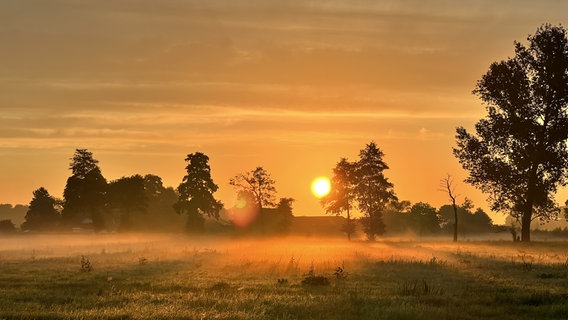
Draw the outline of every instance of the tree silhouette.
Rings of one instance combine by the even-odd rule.
[[[276,211],[279,216],[279,220],[277,227],[277,232],[284,233],[288,232],[291,226],[293,218],[293,211],[292,204],[295,200],[292,198],[280,198],[279,202],[276,207]]]
[[[354,178],[356,182],[354,186],[354,191],[359,209],[364,216],[361,220],[365,232],[369,240],[374,240],[376,236],[384,234],[385,230],[385,226],[382,215],[387,205],[397,199],[393,189],[393,184],[384,176],[383,171],[389,168],[383,160],[384,153],[379,149],[373,140],[359,153],[359,159],[356,165]]]
[[[93,154],[86,149],[76,149],[74,154],[71,159],[70,168],[68,169],[72,170],[72,175],[81,179],[84,179],[89,172],[93,170],[98,168],[98,163],[99,161],[93,158]]]
[[[64,192],[64,205],[62,213],[63,219],[70,223],[76,224],[81,222],[85,219],[92,219],[95,230],[101,230],[105,227],[104,222],[104,218],[102,214],[102,210],[106,202],[106,194],[107,184],[106,180],[102,175],[100,169],[97,164],[99,162],[92,157],[92,153],[84,149],[76,149],[74,156],[71,158],[70,169],[74,172],[72,176],[68,178]]]
[[[17,231],[15,226],[13,222],[9,219],[3,219],[5,220],[0,220],[0,234],[9,234],[16,233]]]
[[[465,180],[489,195],[489,201],[493,210],[509,213],[521,222],[521,241],[530,241],[530,224],[533,219],[547,220],[558,215],[559,209],[553,197],[559,185],[566,185],[568,178],[568,150],[566,142],[568,138],[568,41],[565,28],[548,25],[540,26],[535,34],[528,37],[528,47],[515,42],[515,56],[504,61],[493,63],[473,91],[486,105],[488,115],[475,125],[476,135],[469,134],[463,127],[457,128],[457,147],[452,150],[470,176]]]
[[[458,209],[456,203],[458,195],[456,193],[456,187],[452,176],[448,174],[446,178],[442,179],[440,182],[440,186],[439,191],[447,193],[449,198],[451,201],[454,215],[453,216],[453,241],[456,242],[458,241]]]
[[[57,200],[49,194],[49,193],[45,188],[41,187],[34,191],[32,200],[30,201],[29,208],[25,217],[25,222],[21,225],[22,230],[34,230],[39,231],[52,230],[56,228],[60,220],[61,216],[57,208]]]
[[[132,228],[139,230],[157,231],[166,232],[166,231],[177,232],[182,231],[185,227],[188,218],[181,215],[177,214],[174,208],[174,204],[178,201],[178,194],[174,188],[164,186],[161,177],[152,174],[148,174],[143,177],[144,191],[144,197],[147,202],[147,207],[144,214],[136,215],[136,219],[132,219]]]
[[[345,211],[347,219],[343,231],[345,231],[349,240],[354,232],[354,225],[351,219],[351,210],[355,201],[355,195],[354,191],[355,183],[355,175],[356,163],[349,162],[346,158],[341,158],[340,160],[333,169],[333,176],[331,179],[331,188],[329,194],[320,199],[320,203],[327,214],[334,214],[339,216]]]
[[[176,212],[180,214],[187,214],[188,218],[186,226],[188,231],[202,231],[204,227],[204,215],[218,219],[219,217],[219,212],[223,207],[222,203],[214,198],[213,193],[217,191],[218,187],[213,181],[211,177],[211,170],[209,164],[209,157],[199,151],[188,155],[185,161],[188,162],[186,169],[187,174],[183,177],[182,183],[178,186],[177,190],[179,194],[178,201],[173,205]]]
[[[257,167],[253,170],[239,174],[229,180],[229,184],[235,188],[236,188],[240,198],[246,199],[245,195],[252,195],[256,203],[256,207],[258,208],[258,218],[260,221],[261,227],[264,233],[264,215],[263,208],[275,206],[275,195],[276,193],[275,182],[267,171],[262,167]]]
[[[131,229],[132,225],[131,217],[131,213],[136,212],[146,212],[148,204],[148,200],[145,193],[145,183],[144,178],[140,175],[136,175],[129,177],[123,177],[114,181],[112,181],[108,184],[107,199],[107,204],[111,210],[117,210],[119,213],[119,229],[123,231]]]
[[[491,219],[483,209],[479,208],[473,211],[474,207],[470,200],[466,198],[461,205],[456,205],[456,207],[460,223],[458,227],[458,231],[462,236],[466,234],[491,232],[493,229],[493,224]],[[448,222],[453,220],[454,212],[453,205],[444,205],[438,210],[442,223],[442,229],[448,232],[452,232],[453,229]]]
[[[229,184],[239,190],[247,191],[254,195],[256,202],[260,209],[264,207],[271,207],[275,206],[275,195],[276,193],[275,182],[267,171],[262,167],[258,167],[253,170],[239,174],[229,180]]]
[[[409,215],[411,228],[421,236],[428,234],[437,234],[440,230],[440,221],[437,210],[428,203],[419,202],[413,205],[410,210]]]

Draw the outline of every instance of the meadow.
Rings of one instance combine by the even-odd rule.
[[[191,237],[183,235],[130,235],[96,234],[66,235],[22,235],[0,238],[0,319],[270,319],[568,319],[568,243],[560,241],[536,241],[530,244],[485,240],[454,243],[435,239],[425,240],[387,239],[374,242],[292,237],[277,239]]]

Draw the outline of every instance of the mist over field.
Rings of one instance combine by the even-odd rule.
[[[536,242],[525,244],[508,241],[468,241],[457,243],[433,239],[419,241],[402,238],[374,242],[316,237],[250,238],[147,234],[120,234],[46,235],[1,237],[0,260],[0,318],[34,319],[39,318],[106,318],[150,319],[161,318],[211,319],[430,319],[551,319],[562,318],[568,311],[568,276],[566,242]]]

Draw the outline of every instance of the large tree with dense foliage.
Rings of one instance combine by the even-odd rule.
[[[22,230],[30,230],[39,231],[54,230],[57,226],[60,220],[61,216],[57,208],[58,206],[58,201],[53,197],[49,193],[45,188],[41,187],[34,191],[32,200],[30,202],[24,223],[21,225]]]
[[[374,240],[377,235],[385,234],[385,225],[383,219],[383,213],[388,206],[397,200],[392,184],[384,175],[383,171],[389,168],[383,159],[384,154],[373,140],[359,152],[359,161],[351,162],[342,157],[334,169],[330,194],[321,199],[321,204],[327,213],[340,214],[346,210],[349,223],[350,219],[350,211],[354,204],[363,215],[360,219],[363,229],[369,240]],[[349,237],[353,230],[352,226],[348,224],[346,228]]]
[[[130,177],[125,177],[112,181],[108,184],[107,197],[107,205],[111,211],[115,211],[119,218],[118,226],[121,231],[125,231],[131,229],[132,225],[131,216],[132,213],[145,213],[148,206],[148,200],[145,191],[145,179],[140,175],[134,175]]]
[[[7,219],[3,219],[5,220],[0,220],[0,234],[12,234],[17,232],[17,230],[14,224],[11,220]]]
[[[354,174],[354,180],[356,183],[354,186],[354,192],[358,207],[360,212],[364,215],[361,220],[364,232],[370,240],[374,240],[376,236],[384,234],[385,230],[385,226],[382,215],[388,204],[397,200],[394,190],[394,185],[384,176],[384,171],[390,168],[383,160],[384,154],[373,140],[359,152],[359,159],[356,164]]]
[[[568,178],[568,85],[568,41],[565,29],[560,26],[542,25],[535,34],[528,37],[528,46],[515,42],[515,56],[492,64],[487,72],[478,83],[474,92],[486,105],[488,115],[475,125],[476,134],[472,134],[462,127],[457,128],[457,146],[453,152],[464,168],[470,172],[467,181],[489,195],[489,201],[493,210],[509,213],[521,222],[521,241],[530,241],[530,224],[533,219],[547,220],[557,216],[559,211],[554,195],[558,187],[566,185]]]
[[[177,188],[179,196],[178,200],[174,205],[176,212],[180,214],[187,214],[188,218],[186,227],[188,231],[199,231],[203,230],[204,224],[204,216],[212,217],[218,219],[219,213],[223,206],[221,202],[215,199],[213,194],[218,190],[218,186],[213,182],[211,175],[211,169],[209,163],[209,157],[199,151],[188,155],[185,161],[189,163],[186,167],[187,174],[183,177],[182,183]]]
[[[95,230],[99,230],[104,229],[104,218],[102,213],[106,200],[107,181],[103,176],[98,165],[98,161],[94,159],[92,153],[84,149],[76,149],[74,156],[71,159],[70,168],[73,174],[68,178],[64,193],[64,204],[62,214],[64,220],[70,223],[76,224],[86,219],[92,219]]]
[[[409,218],[409,227],[420,236],[431,234],[436,234],[441,230],[440,225],[440,218],[436,209],[429,204],[424,202],[420,202],[413,205],[410,209],[408,214]]]
[[[351,218],[351,213],[355,199],[354,189],[355,183],[355,173],[356,163],[349,162],[346,158],[341,158],[340,160],[333,169],[333,176],[331,179],[331,188],[329,194],[320,199],[320,203],[327,214],[342,215],[345,211],[347,220],[342,230],[347,234],[348,239],[351,239],[351,236],[354,232],[354,225]]]
[[[176,191],[173,187],[169,187],[164,186],[161,177],[152,174],[148,174],[143,177],[144,193],[144,198],[147,204],[144,214],[138,214],[132,217],[136,218],[131,220],[132,224],[132,229],[143,231],[180,232],[184,230],[187,218],[179,214],[177,214],[173,206],[178,200],[178,195]]]

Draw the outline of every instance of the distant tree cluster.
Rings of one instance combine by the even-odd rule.
[[[427,203],[421,202],[412,205],[407,201],[403,201],[392,204],[388,207],[384,215],[386,228],[388,234],[413,234],[419,236],[425,236],[454,234],[454,214],[453,205],[444,205],[437,209]],[[470,200],[466,199],[463,204],[457,206],[458,218],[461,222],[458,226],[458,234],[463,237],[470,235],[488,233],[498,231],[497,227],[493,225],[492,220],[483,209],[478,208],[473,212],[473,204]]]
[[[186,172],[177,188],[165,187],[160,176],[148,174],[144,176],[138,174],[109,181],[104,177],[96,160],[88,149],[76,149],[70,163],[71,176],[67,180],[62,199],[54,198],[45,188],[41,187],[33,192],[33,197],[28,207],[22,206],[26,213],[20,228],[24,231],[43,232],[73,230],[81,232],[92,230],[97,232],[158,231],[181,231],[180,225],[184,225],[187,232],[204,232],[206,221],[213,221],[225,230],[256,231],[260,224],[263,233],[284,233],[288,231],[292,221],[292,198],[281,198],[278,203],[274,201],[276,190],[274,186],[275,182],[264,168],[259,167],[252,171],[238,175],[229,181],[238,191],[239,198],[249,197],[248,206],[259,212],[251,220],[247,228],[243,228],[231,218],[231,213],[240,210],[236,207],[229,211],[225,210],[222,203],[214,198],[214,193],[219,189],[212,179],[208,156],[199,152],[189,154],[186,158]],[[0,232],[5,233],[15,232],[16,228],[10,219],[0,222]],[[0,211],[7,205],[2,205]]]
[[[181,218],[174,210],[173,204],[178,200],[178,194],[173,188],[164,186],[160,177],[149,174],[124,177],[109,182],[104,178],[97,161],[91,152],[86,149],[77,149],[71,159],[70,168],[72,174],[68,179],[64,190],[63,199],[58,199],[49,194],[45,188],[41,187],[33,192],[33,197],[27,209],[25,220],[20,226],[23,231],[45,232],[73,230],[83,232],[87,230],[112,232],[137,231],[173,231],[178,230]],[[10,228],[6,222],[4,228]]]

